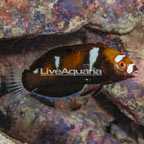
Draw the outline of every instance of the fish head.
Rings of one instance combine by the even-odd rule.
[[[128,57],[124,54],[116,50],[110,49],[109,50],[111,51],[106,54],[105,54],[104,58],[105,57],[102,64],[102,70],[105,76],[107,76],[110,80],[115,82],[123,80],[130,78],[135,77],[138,75],[138,70],[136,66],[129,57]]]

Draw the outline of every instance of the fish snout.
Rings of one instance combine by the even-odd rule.
[[[134,77],[137,77],[138,76],[138,72],[139,72],[138,68],[134,65],[133,67],[133,71],[131,75]]]

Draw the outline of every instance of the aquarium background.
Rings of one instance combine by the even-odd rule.
[[[73,0],[39,0],[35,1],[19,0],[0,1],[0,86],[0,137],[0,143],[9,143],[56,144],[144,144],[143,125],[144,127],[144,78],[143,74],[144,70],[144,23],[143,12],[144,8],[142,0],[127,0],[124,2],[121,0],[81,0],[77,1]],[[58,46],[92,43],[98,42],[102,43],[110,47],[121,51],[130,57],[138,67],[139,71],[138,77],[120,82],[106,85],[100,91],[101,85],[86,85],[82,92],[84,95],[79,95],[72,97],[58,100],[54,99],[45,99],[34,96],[30,93],[26,94],[16,95],[8,92],[6,84],[10,79],[11,75],[11,68],[17,74],[14,79],[18,78],[21,74],[23,70],[29,67],[33,61],[48,50]],[[89,93],[90,90],[94,91],[94,96]]]

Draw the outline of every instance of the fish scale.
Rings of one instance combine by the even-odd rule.
[[[23,91],[30,92],[39,97],[48,98],[63,98],[79,94],[83,88],[85,84],[100,84],[102,85],[120,81],[123,80],[134,77],[134,74],[137,69],[133,63],[127,56],[120,52],[100,43],[94,44],[82,44],[78,45],[66,46],[57,47],[53,49],[49,50],[43,54],[32,63],[28,69],[24,69],[21,73],[21,78],[17,77],[16,72],[11,71],[11,78],[14,83],[7,82],[8,89],[19,95]]]

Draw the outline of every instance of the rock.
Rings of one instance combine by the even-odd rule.
[[[85,115],[85,116],[90,118],[90,119],[96,123],[100,123],[101,127],[105,129],[107,127],[116,119],[114,115],[114,111],[112,110],[114,107],[106,98],[104,95],[98,95],[95,97],[89,96],[89,99],[87,103],[83,104],[81,108],[76,111]]]
[[[56,33],[58,34],[63,33],[67,33],[75,31],[88,24],[93,28],[103,30],[101,31],[120,33],[118,34],[126,33],[132,30],[137,24],[141,18],[142,0],[137,0],[135,1],[131,0],[127,0],[124,2],[121,0],[117,1],[113,0],[78,0],[80,1],[74,0],[41,0],[37,1],[31,0],[32,1],[24,0],[12,0],[4,1],[4,0],[0,2],[0,22],[1,20],[0,29],[0,38],[10,38],[17,37],[25,35],[40,35]]]
[[[7,133],[14,138],[15,138],[24,142],[39,144],[47,144],[45,143],[55,144],[59,143],[60,144],[68,144],[73,143],[77,144],[82,143],[87,143],[92,144],[97,143],[99,144],[106,140],[111,144],[115,141],[115,144],[120,144],[118,140],[116,139],[111,135],[104,131],[103,127],[102,129],[99,119],[96,124],[89,118],[83,114],[78,112],[67,112],[63,113],[50,107],[43,104],[27,95],[22,97],[17,96],[13,95],[5,95],[5,96],[1,98],[0,104],[0,108],[2,112],[6,115],[10,115],[9,116],[11,120],[11,127],[9,131]]]
[[[144,20],[144,18],[140,25],[138,25],[136,29],[131,33],[127,35],[123,36],[120,37],[124,44],[125,49],[124,49],[133,60],[136,64],[139,70],[138,77],[136,78],[131,79],[105,86],[104,87],[103,92],[119,107],[121,111],[125,113],[128,117],[135,121],[136,123],[141,125],[144,126],[144,102],[143,98],[144,94],[144,80],[143,76],[144,68],[144,43],[143,39],[144,35],[144,28],[142,24]]]
[[[123,34],[129,32],[133,30],[134,28],[138,23],[140,21],[141,15],[140,15],[138,7],[140,6],[140,1],[126,0],[127,1],[118,0],[120,1],[114,0],[98,0],[97,4],[98,3],[100,8],[92,18],[89,24],[90,27],[96,29],[97,29],[108,32]]]
[[[9,137],[9,136],[1,132],[0,133],[0,144],[22,144],[22,143]],[[26,143],[25,142],[25,144],[26,144]]]
[[[0,122],[4,130],[11,136],[24,142],[40,144],[47,143],[81,143],[90,143],[118,144],[124,141],[125,143],[138,141],[143,144],[144,139],[143,132],[139,126],[132,126],[132,128],[128,125],[130,132],[136,135],[132,137],[127,137],[128,133],[126,129],[121,129],[128,123],[124,120],[120,125],[119,122],[125,116],[121,116],[119,110],[115,107],[111,107],[112,103],[107,102],[106,97],[103,95],[92,97],[89,95],[82,96],[66,100],[55,101],[53,106],[46,99],[38,101],[34,98],[32,98],[30,92],[28,95],[22,94],[18,96],[10,94],[7,94],[5,83],[10,79],[11,70],[18,74],[15,76],[21,78],[21,73],[23,69],[28,68],[35,59],[52,47],[62,45],[67,45],[94,42],[92,43],[101,42],[126,53],[135,61],[140,69],[140,74],[137,78],[105,86],[102,91],[110,100],[118,106],[120,110],[126,114],[127,116],[138,124],[143,125],[143,74],[143,55],[144,57],[143,48],[143,22],[131,33],[122,36],[111,34],[106,34],[99,31],[94,32],[90,29],[84,28],[74,33],[63,35],[54,35],[25,38],[6,40],[0,40],[0,80],[1,84],[0,99],[0,108],[1,112],[5,117],[4,121]],[[9,124],[9,126],[3,124],[4,122]],[[130,123],[132,121],[127,119]],[[93,87],[94,85],[87,88]]]
[[[126,143],[138,144],[136,142],[136,138],[134,136],[132,132],[129,124],[127,123],[130,121],[126,122],[122,124],[116,125],[118,124],[112,124],[111,129],[111,133],[116,137],[118,137],[116,138],[120,140],[119,141],[123,144],[124,143],[128,144]]]
[[[7,93],[5,83],[10,79],[11,69],[16,75],[16,80],[21,77],[21,73],[24,69],[29,67],[34,60],[49,49],[55,46],[67,43],[82,43],[83,39],[85,40],[87,36],[83,31],[74,33],[63,36],[63,41],[61,36],[44,36],[33,38],[27,38],[7,40],[2,40],[0,50],[0,59],[1,67],[0,67],[2,87],[1,88],[0,109],[5,116],[4,121],[10,125],[8,126],[5,124],[4,129],[7,129],[7,133],[14,138],[18,139],[24,142],[33,143],[54,143],[51,141],[59,142],[60,138],[62,144],[64,140],[66,143],[72,142],[79,143],[79,141],[83,141],[86,143],[99,143],[102,141],[109,141],[109,143],[119,143],[117,139],[116,139],[105,131],[105,127],[109,125],[113,121],[113,117],[108,113],[103,110],[100,106],[96,106],[96,102],[92,100],[86,105],[90,95],[88,95],[87,90],[92,89],[97,87],[94,85],[88,86],[81,96],[67,99],[63,100],[49,101],[41,98],[39,103],[35,98],[31,98],[30,93],[27,97],[23,92],[20,96],[13,95],[10,93],[7,95],[4,94]],[[70,133],[67,130],[63,131],[64,126],[69,130],[69,126],[74,125],[73,131],[77,134],[76,138]],[[97,35],[98,39],[102,41],[107,39],[98,35]],[[7,117],[9,117],[11,121],[7,121]],[[51,123],[51,119],[53,119],[53,123]],[[95,112],[96,108],[99,111]],[[87,93],[86,96],[83,94]],[[47,139],[50,137],[52,139]],[[7,48],[7,51],[4,49]]]

